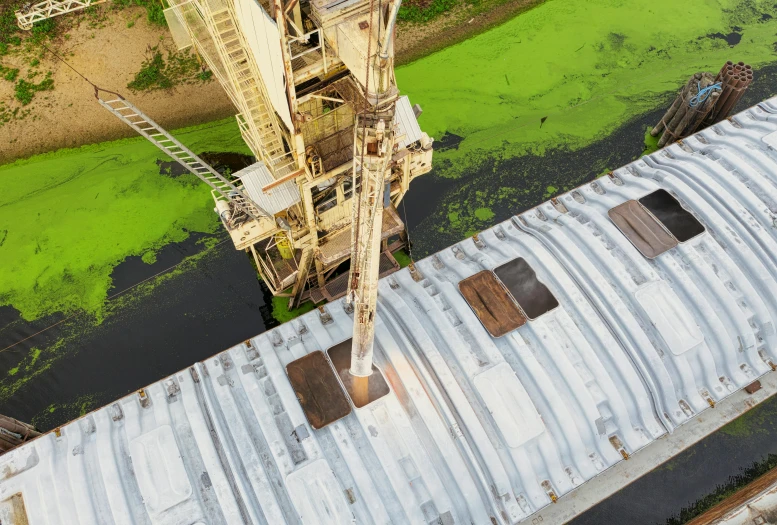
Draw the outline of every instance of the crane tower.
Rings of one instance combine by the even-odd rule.
[[[193,46],[217,77],[238,110],[237,120],[243,136],[259,162],[235,175],[244,194],[270,215],[251,219],[232,206],[221,214],[237,249],[248,249],[254,258],[259,273],[274,294],[289,296],[292,308],[305,298],[318,302],[344,296],[350,286],[398,267],[390,253],[406,244],[405,228],[396,210],[412,179],[431,170],[431,139],[421,132],[408,98],[399,96],[393,70],[393,31],[400,0],[366,0],[173,0],[165,14],[178,47]],[[351,263],[352,253],[365,250],[365,224],[351,223],[357,215],[377,231],[377,254],[356,257],[367,264],[370,272]],[[381,119],[385,128],[378,189],[373,188],[373,127]],[[374,218],[362,204],[362,191],[371,192],[371,205],[378,213]]]
[[[406,229],[396,209],[413,179],[431,170],[432,140],[420,130],[417,120],[420,109],[399,93],[394,74],[394,28],[401,0],[170,0],[165,16],[178,49],[193,48],[208,65],[238,111],[236,118],[243,138],[258,162],[229,176],[221,176],[120,95],[108,91],[95,92],[101,104],[211,186],[216,209],[236,248],[250,253],[262,279],[274,295],[288,297],[291,308],[308,299],[316,303],[344,296],[355,311],[351,372],[358,377],[370,375],[378,278],[399,268],[391,253],[407,245]],[[34,21],[81,9],[104,0],[50,0],[27,6],[16,13],[20,27],[29,29]]]

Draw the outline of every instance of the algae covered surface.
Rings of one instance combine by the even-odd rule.
[[[432,173],[414,183],[406,199],[407,208],[424,207],[411,224],[414,254],[422,258],[494,224],[655,150],[655,141],[646,134],[691,74],[705,70],[717,72],[727,60],[748,62],[756,69],[756,80],[744,97],[750,105],[777,91],[777,4],[772,1],[740,0],[691,0],[680,3],[662,0],[645,3],[610,0],[571,1],[551,0],[487,32],[396,70],[400,89],[425,110],[419,120],[423,130],[436,138]]]
[[[703,69],[717,72],[726,60],[744,60],[756,67],[776,60],[777,6],[773,0],[705,0],[633,2],[614,0],[562,1],[551,0],[481,35],[396,70],[399,87],[423,108],[422,129],[439,140],[449,133],[464,139],[451,147],[438,148],[435,160],[438,175],[457,177],[494,157],[508,158],[527,153],[542,154],[551,148],[578,149],[606,136],[629,119],[653,109],[692,74]]]
[[[41,155],[0,167],[0,306],[9,305],[17,309],[27,321],[58,312],[69,314],[81,311],[100,317],[111,285],[111,271],[128,256],[137,255],[152,264],[156,251],[168,243],[185,239],[192,232],[214,232],[219,228],[208,187],[189,174],[174,177],[161,174],[157,161],[170,159],[143,138],[132,138]],[[195,151],[247,151],[234,120],[227,120],[176,131],[175,136]]]

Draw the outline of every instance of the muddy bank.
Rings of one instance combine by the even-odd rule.
[[[397,66],[407,64],[493,28],[530,9],[547,0],[482,0],[477,2],[467,2],[427,22],[410,22],[402,21],[397,24],[395,49]]]
[[[163,126],[172,129],[234,116],[236,111],[218,82],[177,82],[173,89],[165,90],[132,92],[127,85],[141,68],[150,47],[159,46],[163,51],[175,49],[168,28],[149,23],[143,7],[129,7],[120,11],[112,10],[110,3],[95,7],[95,14],[73,13],[53,19],[56,26],[53,40],[44,39],[41,46],[24,39],[20,45],[8,45],[8,54],[0,56],[0,66],[19,69],[20,79],[35,74],[31,82],[38,82],[50,71],[54,89],[36,93],[29,104],[23,106],[14,98],[15,84],[0,78],[0,114],[5,107],[10,115],[16,110],[17,117],[3,123],[0,118],[0,163],[62,148],[70,148],[103,141],[136,136],[135,132],[95,102],[93,88],[75,72],[55,58],[46,48],[50,49],[66,59],[78,72],[100,87],[121,93]],[[18,32],[19,37],[29,38],[30,32]]]

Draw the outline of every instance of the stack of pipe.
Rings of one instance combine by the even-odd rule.
[[[705,125],[712,125],[726,118],[752,82],[753,78],[753,71],[751,66],[742,62],[735,64],[729,60],[721,69],[716,78],[716,81],[721,83],[722,87],[722,92],[714,109],[707,117],[705,121]]]
[[[31,425],[6,416],[0,415],[0,454],[9,450],[34,437],[36,437],[41,434]]]
[[[693,75],[677,96],[674,102],[658,124],[651,131],[652,136],[662,135],[657,145],[661,147],[692,134],[699,128],[716,106],[722,94],[722,82],[718,83],[717,79],[710,73],[704,72]]]

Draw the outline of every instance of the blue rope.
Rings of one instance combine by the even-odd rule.
[[[697,83],[698,88],[698,92],[695,96],[690,99],[689,104],[690,107],[695,107],[704,103],[712,92],[716,90],[722,90],[720,81],[705,88],[701,88],[700,83]]]

